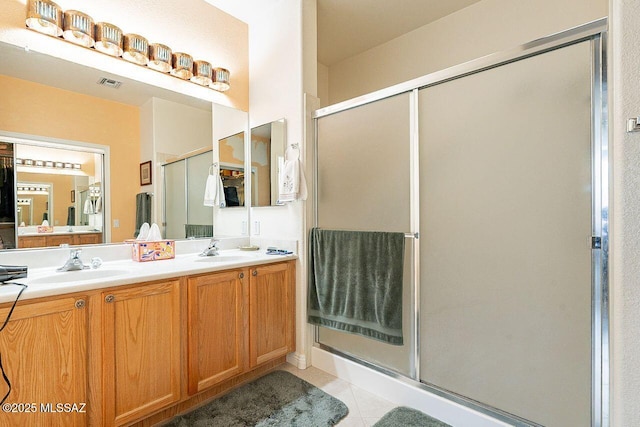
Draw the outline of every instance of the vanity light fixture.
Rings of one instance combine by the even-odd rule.
[[[26,26],[36,31],[56,37],[62,36],[65,40],[106,54],[115,57],[121,57],[127,61],[165,73],[169,72],[172,76],[223,92],[230,89],[230,71],[224,68],[212,68],[211,63],[203,60],[194,61],[192,56],[184,52],[173,53],[168,46],[157,43],[150,44],[145,37],[132,33],[124,34],[120,28],[110,23],[102,22],[95,24],[91,16],[76,10],[70,10],[64,11],[55,3],[49,0],[28,0]]]
[[[146,65],[149,61],[149,45],[147,39],[139,35],[130,33],[124,35],[123,44],[123,52],[122,57],[126,60],[141,65]]]
[[[228,69],[218,67],[213,70],[212,81],[210,85],[211,88],[218,91],[227,91],[230,87],[230,73]]]
[[[193,75],[193,59],[191,55],[185,53],[177,52],[172,54],[172,66],[171,75],[178,77],[184,80],[190,80]]]
[[[90,16],[79,11],[73,10],[68,10],[64,12],[64,27],[63,38],[71,42],[88,48],[94,46],[95,42],[94,37],[94,21]]]
[[[172,58],[172,50],[168,46],[161,44],[157,43],[153,43],[149,45],[149,61],[147,65],[148,67],[161,72],[167,72],[171,71],[172,65],[171,66]]]
[[[95,25],[95,49],[111,56],[118,57],[123,54],[123,33],[120,28],[112,24],[104,22],[100,22]]]
[[[195,83],[199,84],[203,86],[209,86],[212,81],[212,67],[210,63],[206,61],[200,60],[195,60],[193,68],[193,75],[190,80]]]
[[[63,34],[62,26],[63,20],[63,16],[62,9],[54,2],[47,0],[29,0],[26,23],[27,27],[45,34],[58,37]]]

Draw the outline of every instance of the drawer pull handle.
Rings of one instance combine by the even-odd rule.
[[[253,276],[257,276],[258,273],[257,270],[253,270],[252,275]]]
[[[244,274],[242,271],[239,275],[239,278],[242,279],[244,278]]]
[[[77,309],[81,309],[85,307],[86,304],[84,299],[80,299],[75,302],[75,306]]]
[[[112,303],[115,299],[114,295],[110,294],[105,297],[105,301],[108,303]]]

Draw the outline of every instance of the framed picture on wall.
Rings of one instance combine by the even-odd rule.
[[[152,170],[151,166],[152,162],[150,161],[146,161],[148,162],[141,163],[140,166],[140,185],[148,185],[152,184]]]

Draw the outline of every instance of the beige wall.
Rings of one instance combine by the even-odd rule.
[[[329,66],[329,100],[322,105],[328,105],[355,97],[489,54],[513,48],[522,44],[608,15],[607,0],[540,0],[534,1],[484,0],[382,45],[333,65]]]
[[[612,0],[610,18],[611,49],[610,54],[610,126],[612,139],[610,145],[612,158],[611,237],[610,257],[611,364],[612,427],[640,426],[640,316],[640,221],[638,217],[640,204],[640,133],[627,133],[625,125],[628,118],[640,115],[640,31],[640,3],[636,0]]]
[[[3,100],[0,104],[0,130],[110,146],[111,182],[111,218],[120,220],[120,228],[111,228],[111,241],[116,242],[132,237],[135,227],[135,194],[139,191],[140,135],[140,117],[139,108],[4,76],[0,76],[0,92]]]

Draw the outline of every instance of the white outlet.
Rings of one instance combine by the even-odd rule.
[[[120,226],[120,224],[119,219],[114,219],[113,222],[113,227],[115,228],[119,228]]]
[[[246,221],[242,221],[242,223],[241,228],[242,226],[241,234],[244,235],[248,235],[248,222]]]
[[[254,221],[253,224],[253,235],[259,235],[260,233],[260,221]]]

